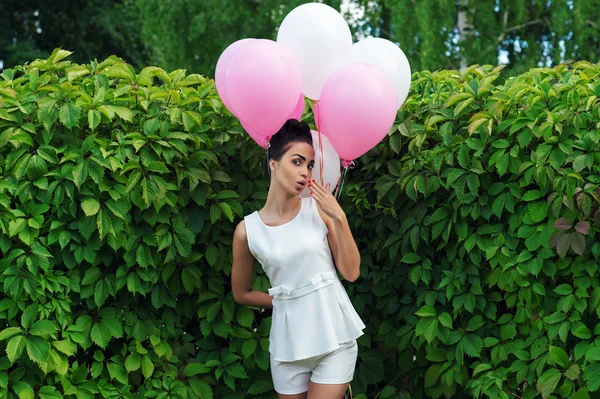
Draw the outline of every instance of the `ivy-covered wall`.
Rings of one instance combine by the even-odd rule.
[[[81,66],[68,62],[68,51],[56,50],[50,58],[4,72],[0,78],[0,358],[0,396],[11,398],[274,398],[268,364],[269,312],[235,305],[230,291],[231,235],[241,217],[262,206],[268,187],[259,167],[265,153],[251,141],[218,99],[213,81],[179,70],[168,73],[153,66],[137,72],[117,57]],[[599,224],[598,126],[600,115],[598,66],[584,63],[532,71],[504,81],[498,68],[473,66],[467,70],[414,73],[411,93],[387,139],[350,170],[341,200],[362,253],[361,279],[346,288],[368,328],[359,341],[359,362],[353,385],[356,398],[493,397],[591,397],[600,386],[600,329],[598,322],[600,245],[593,241]],[[266,290],[269,283],[257,264],[254,288]]]

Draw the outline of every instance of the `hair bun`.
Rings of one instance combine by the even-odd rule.
[[[288,150],[290,143],[300,142],[304,142],[312,146],[313,142],[310,128],[306,122],[299,121],[295,119],[288,119],[279,131],[271,137],[267,144],[267,153],[265,167],[268,174],[270,170],[268,163],[271,158],[280,162],[282,155]]]

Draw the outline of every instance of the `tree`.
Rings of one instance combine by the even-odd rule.
[[[137,5],[141,17],[143,41],[150,50],[152,61],[167,69],[184,68],[193,72],[213,76],[216,64],[221,53],[230,44],[238,40],[249,37],[276,40],[277,29],[286,15],[297,6],[311,1],[303,0],[232,0],[224,2],[220,0],[174,0],[168,3],[161,0],[138,0]],[[326,0],[325,3],[337,9],[340,7],[340,0]]]
[[[464,0],[382,0],[378,1],[356,0],[354,4],[365,9],[364,15],[354,26],[357,37],[364,35],[379,36],[399,43],[411,63],[413,70],[446,68],[455,69],[473,64],[497,64],[499,59],[507,64],[507,68],[516,73],[541,65],[554,65],[564,61],[584,59],[595,62],[600,55],[599,39],[600,27],[597,22],[600,12],[594,0],[583,0],[575,2],[570,0],[486,1]]]
[[[57,46],[74,52],[72,59],[76,62],[87,62],[93,59],[102,59],[110,55],[120,56],[140,69],[149,62],[146,47],[142,41],[139,26],[139,16],[130,0],[103,1],[99,0],[41,1],[31,0],[0,0],[0,58],[6,67],[17,65],[39,58],[46,58]]]
[[[152,64],[168,69],[184,68],[191,72],[212,76],[219,55],[231,42],[248,37],[275,39],[280,22],[292,9],[310,0],[174,0],[167,2],[160,0],[72,0],[68,2],[46,2],[31,0],[0,0],[0,58],[7,67],[48,55],[56,46],[74,51],[73,60],[80,63],[114,54],[125,59],[137,68]],[[554,65],[564,61],[585,59],[595,62],[600,55],[600,28],[597,22],[600,12],[593,0],[504,0],[324,0],[335,9],[365,9],[356,19],[347,13],[356,41],[368,34],[397,42],[406,54],[413,70],[457,69],[473,64],[505,64],[512,75],[539,65]]]

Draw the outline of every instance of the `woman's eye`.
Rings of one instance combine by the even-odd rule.
[[[295,160],[292,162],[296,165],[299,165],[300,164],[300,160]]]
[[[309,165],[308,169],[311,170],[313,170],[314,166],[315,165],[310,164],[312,165]]]

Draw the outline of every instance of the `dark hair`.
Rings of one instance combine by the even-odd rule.
[[[313,145],[312,135],[311,135],[309,126],[306,122],[301,122],[295,119],[289,119],[286,122],[278,132],[272,136],[269,142],[264,166],[266,175],[270,177],[270,170],[269,161],[272,159],[279,161],[288,149],[291,143],[302,142]]]

